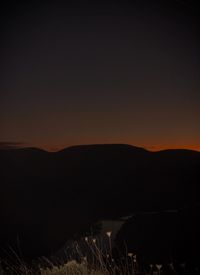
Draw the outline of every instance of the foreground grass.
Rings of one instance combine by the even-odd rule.
[[[134,275],[138,274],[148,275],[152,274],[153,275],[160,275],[162,274],[161,267],[160,265],[153,268],[153,266],[149,268],[149,271],[139,271],[139,269],[127,265],[121,266],[120,266],[115,263],[106,267],[106,266],[97,264],[96,266],[92,266],[84,261],[79,263],[75,260],[70,260],[72,261],[69,261],[65,264],[61,266],[55,266],[42,268],[42,267],[38,268],[38,270],[34,270],[23,265],[16,267],[12,267],[8,269],[5,271],[0,271],[0,275],[14,274],[25,275],[81,275],[110,275],[108,274],[115,275]],[[174,274],[176,274],[175,271]]]
[[[107,245],[105,245],[105,240],[102,244],[98,239],[86,237],[81,245],[77,242],[74,242],[70,250],[72,252],[66,251],[66,257],[64,262],[54,261],[44,257],[34,266],[27,265],[13,250],[14,260],[3,263],[4,269],[0,262],[0,275],[110,275],[153,275],[192,274],[200,274],[200,271],[196,268],[188,270],[185,264],[183,263],[179,265],[179,269],[176,268],[172,262],[166,265],[159,264],[151,264],[147,266],[140,266],[137,260],[137,257],[134,253],[126,251],[126,255],[113,256],[113,251],[111,239],[111,232],[107,232]]]

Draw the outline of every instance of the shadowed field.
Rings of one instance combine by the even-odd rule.
[[[0,215],[1,227],[0,238],[1,256],[5,257],[5,251],[10,247],[19,248],[24,258],[28,260],[40,257],[53,255],[57,251],[69,240],[77,240],[90,233],[92,225],[101,220],[117,219],[128,215],[132,216],[121,229],[116,240],[120,246],[125,239],[128,245],[149,263],[149,255],[156,259],[156,255],[160,253],[164,256],[166,251],[174,251],[169,253],[168,260],[172,255],[175,260],[180,258],[180,254],[185,248],[185,259],[181,254],[181,259],[190,261],[194,256],[194,250],[199,241],[197,221],[199,217],[200,152],[185,150],[169,150],[157,152],[150,152],[142,148],[119,144],[112,145],[95,145],[70,147],[59,152],[51,153],[41,150],[32,148],[0,150],[0,164],[1,170],[0,191]],[[155,212],[179,210],[180,215],[176,216],[171,214],[150,215]],[[163,238],[163,247],[158,245]],[[180,209],[190,209],[181,212]],[[149,215],[139,215],[145,212]],[[170,247],[163,249],[166,244]],[[177,242],[177,236],[181,237]],[[131,236],[130,232],[135,232]]]

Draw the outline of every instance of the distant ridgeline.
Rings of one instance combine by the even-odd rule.
[[[0,180],[0,247],[3,248],[9,245],[14,246],[19,245],[25,257],[34,257],[42,255],[47,255],[61,247],[64,243],[74,235],[78,236],[87,231],[91,224],[99,220],[116,219],[122,216],[132,215],[137,212],[148,212],[174,209],[200,209],[196,206],[200,201],[200,152],[185,150],[168,150],[156,152],[150,152],[142,148],[119,144],[110,145],[94,145],[70,147],[61,151],[53,153],[33,148],[0,150],[0,163],[1,167]],[[146,221],[141,219],[137,221],[138,229],[138,243],[140,239],[139,232],[145,234],[144,228],[148,231],[147,225],[152,224],[150,220]],[[118,243],[120,243],[119,238],[126,235],[127,240],[131,241],[127,225],[118,235]],[[199,217],[199,210],[195,211],[195,216],[187,214],[184,218],[189,219],[190,224],[194,224],[194,220]],[[191,234],[193,229],[190,225],[190,231],[185,230],[185,234]],[[129,223],[130,229],[134,223],[132,219]],[[174,227],[179,226],[174,223]],[[183,223],[179,223],[184,227]]]

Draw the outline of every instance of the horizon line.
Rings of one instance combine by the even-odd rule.
[[[64,150],[68,148],[81,146],[85,146],[106,145],[125,145],[139,148],[144,149],[151,152],[156,152],[170,150],[188,150],[200,152],[200,146],[194,145],[185,145],[181,146],[176,145],[162,146],[151,146],[153,145],[148,146],[142,145],[138,145],[127,143],[90,143],[82,144],[62,145],[47,145],[41,144],[43,145],[35,144],[31,144],[20,142],[0,142],[0,150],[22,149],[29,148],[35,149],[39,149],[48,152],[58,152]]]

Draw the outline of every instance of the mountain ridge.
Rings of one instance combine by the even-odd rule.
[[[50,151],[46,149],[39,147],[27,147],[29,146],[21,147],[23,146],[17,147],[6,147],[0,146],[0,151],[11,151],[18,150],[23,151],[21,150],[36,151],[41,151],[45,152],[52,153],[52,154],[66,151],[70,149],[70,150],[75,149],[89,149],[105,147],[124,147],[137,150],[141,150],[153,153],[166,152],[172,152],[177,151],[188,152],[188,151],[200,153],[200,151],[192,149],[180,148],[170,148],[166,149],[150,150],[144,147],[137,146],[124,143],[96,143],[94,144],[83,144],[73,145],[54,151]]]

